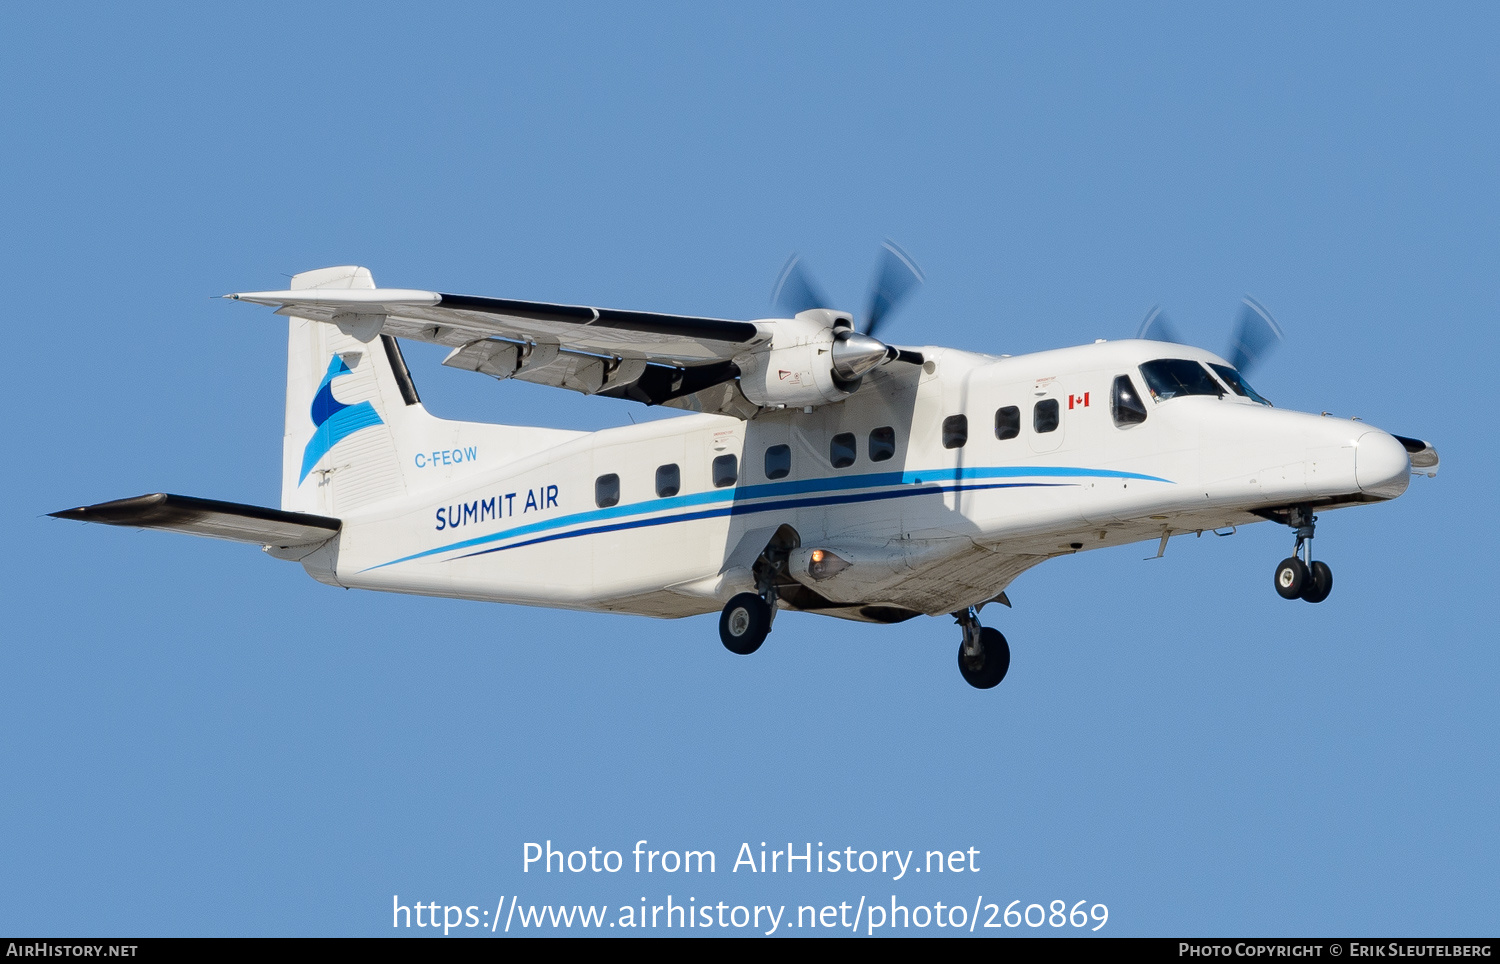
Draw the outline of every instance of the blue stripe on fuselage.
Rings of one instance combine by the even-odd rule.
[[[599,527],[530,541],[505,548],[514,548],[574,535],[778,509],[871,501],[945,492],[1056,485],[1052,483],[969,485],[944,486],[944,482],[958,483],[968,479],[1030,478],[1119,478],[1176,484],[1167,479],[1138,473],[1071,467],[1032,467],[1010,466],[918,470],[745,485],[582,512],[516,527],[422,551],[361,570],[369,571],[452,551],[456,551],[564,527],[724,502],[735,503],[720,509],[652,519],[633,524]],[[866,489],[885,486],[910,486],[902,491],[842,495],[812,500],[785,497],[833,490]],[[776,498],[775,502],[744,505],[745,501]],[[482,552],[455,557],[465,558]]]
[[[549,535],[509,545],[485,549],[455,557],[461,559],[575,537],[718,517],[744,515],[760,512],[838,504],[847,504],[900,498],[933,493],[932,489],[918,489],[778,501],[773,503],[739,504],[676,516],[654,518],[594,527]],[[1021,483],[1017,482],[966,486],[938,486],[937,490],[943,492],[971,491],[1002,488],[1071,486],[1076,483]]]

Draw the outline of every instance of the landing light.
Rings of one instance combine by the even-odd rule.
[[[818,547],[811,552],[808,567],[808,572],[814,579],[819,580],[827,579],[849,568],[850,563],[830,551]]]

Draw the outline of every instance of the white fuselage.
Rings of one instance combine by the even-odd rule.
[[[527,454],[499,451],[504,437],[459,427],[425,452],[400,452],[419,481],[404,496],[348,511],[339,539],[303,562],[318,578],[348,587],[671,617],[716,611],[730,595],[753,587],[753,563],[772,536],[790,526],[796,546],[832,551],[848,568],[824,580],[811,580],[794,556],[793,574],[828,614],[887,621],[906,615],[954,612],[996,597],[1017,574],[1053,555],[1262,520],[1256,512],[1301,504],[1328,507],[1394,498],[1406,488],[1410,462],[1400,441],[1364,423],[1270,408],[1232,393],[1153,400],[1137,367],[1151,359],[1175,358],[1225,364],[1201,349],[1124,340],[1008,358],[925,347],[926,366],[893,364],[879,370],[848,400],[815,408],[774,411],[748,421],[713,415],[691,415],[585,434],[559,433],[529,445]],[[1145,421],[1120,427],[1111,413],[1111,385],[1123,374],[1144,394]],[[1018,409],[1015,437],[997,437],[997,411]],[[671,481],[676,466],[677,491],[659,495],[658,481]],[[957,415],[966,419],[966,439],[958,446],[955,421]],[[1051,403],[1057,405],[1056,429],[1045,428]]]

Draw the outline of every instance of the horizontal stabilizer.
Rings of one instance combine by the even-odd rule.
[[[50,513],[52,517],[114,525],[177,531],[195,535],[280,548],[311,546],[327,541],[340,531],[341,520],[318,515],[162,493],[156,493]]]

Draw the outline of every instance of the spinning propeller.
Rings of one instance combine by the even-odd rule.
[[[1242,301],[1242,307],[1231,342],[1224,356],[1234,368],[1247,375],[1284,337],[1279,327],[1267,310],[1253,298],[1246,296]],[[1137,338],[1182,344],[1187,344],[1157,305],[1148,312],[1137,333]]]
[[[841,377],[853,380],[885,361],[897,360],[920,365],[924,360],[921,353],[901,350],[875,339],[875,332],[905,298],[925,280],[914,260],[893,241],[887,240],[882,246],[863,324],[859,332],[839,328],[834,349],[834,365]],[[831,303],[814,281],[804,266],[800,255],[793,253],[782,268],[772,293],[772,302],[793,316],[809,309],[830,307]]]

